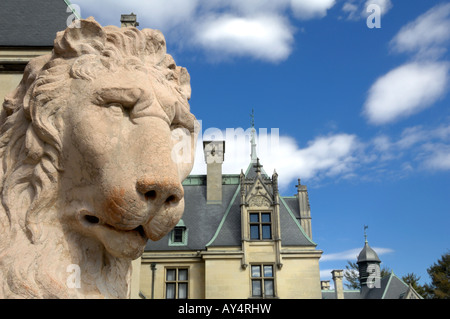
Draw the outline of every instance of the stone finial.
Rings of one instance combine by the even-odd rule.
[[[259,158],[257,158],[256,164],[252,166],[257,169],[255,170],[258,174],[259,173],[261,172],[261,168],[264,166],[260,164]]]

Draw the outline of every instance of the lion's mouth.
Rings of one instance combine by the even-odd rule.
[[[100,220],[97,216],[86,214],[85,216],[84,214],[84,219],[88,224],[93,225],[101,225],[105,227],[111,228],[117,231],[126,232],[136,232],[144,239],[148,239],[145,233],[145,231],[142,225],[130,230],[125,230],[119,229],[106,223],[100,221]]]
[[[136,259],[141,255],[148,240],[148,238],[142,225],[140,225],[134,228],[130,229],[114,226],[109,224],[104,220],[93,214],[84,210],[79,213],[79,220],[86,232],[98,239],[111,254],[117,257],[123,257],[132,259]]]

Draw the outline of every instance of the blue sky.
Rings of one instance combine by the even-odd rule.
[[[191,76],[192,96],[190,103],[192,111],[202,125],[202,137],[208,138],[221,133],[227,141],[224,173],[238,173],[249,164],[250,145],[240,132],[249,132],[251,110],[255,112],[255,126],[258,132],[258,155],[267,173],[277,170],[283,195],[293,195],[298,177],[308,186],[312,218],[313,239],[324,253],[320,263],[322,279],[331,279],[330,270],[344,268],[348,260],[354,261],[364,243],[363,226],[368,225],[368,243],[377,250],[383,265],[399,276],[412,272],[420,276],[422,284],[430,281],[425,270],[449,250],[450,198],[450,54],[450,2],[429,0],[398,1],[394,0],[244,0],[210,0],[100,1],[74,0],[83,18],[92,16],[103,25],[119,25],[120,14],[135,12],[141,28],[160,29],[165,35],[169,52],[178,64],[187,68]],[[193,173],[205,173],[205,168],[200,148]],[[380,28],[369,28],[367,21],[381,23]],[[376,4],[375,11],[366,12],[369,4]],[[371,19],[379,10],[380,20]]]

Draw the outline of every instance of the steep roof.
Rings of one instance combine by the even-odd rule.
[[[69,16],[73,14],[69,0],[47,0],[43,1],[29,0],[0,0],[0,46],[17,47],[46,47],[44,46],[52,47],[57,32],[66,29]]]
[[[300,224],[299,219],[299,210],[292,210],[288,204],[287,205],[287,201],[293,198],[288,198],[280,197],[280,225],[281,230],[282,246],[306,246],[311,245],[318,246],[312,239],[307,236]],[[298,202],[296,198],[294,199]]]
[[[393,271],[388,275],[381,279],[381,289],[372,289],[368,290],[365,296],[365,299],[403,299],[412,291],[414,292],[414,296],[422,300],[422,296],[418,295],[412,287],[408,285],[401,279],[395,275]]]

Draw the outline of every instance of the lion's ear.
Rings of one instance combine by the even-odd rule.
[[[78,56],[82,54],[91,54],[102,50],[106,40],[106,34],[99,23],[98,23],[91,17],[87,19],[77,20],[77,23],[70,26],[64,31],[58,32],[54,42],[54,53],[60,56],[69,58]]]

